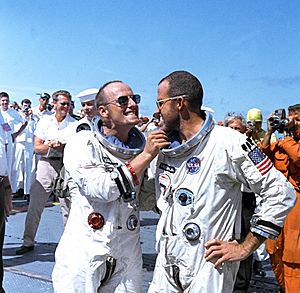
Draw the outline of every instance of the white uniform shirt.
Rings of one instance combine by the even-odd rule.
[[[35,136],[45,141],[53,139],[57,139],[62,143],[66,143],[70,135],[74,134],[74,126],[71,126],[72,122],[73,123],[77,121],[68,114],[67,115],[63,121],[59,125],[56,119],[55,115],[51,115],[43,117],[38,123],[35,132]]]
[[[21,116],[19,112],[13,109],[9,108],[5,111],[1,111],[4,121],[4,122],[8,124],[9,128],[5,127],[7,129],[7,134],[12,134],[18,131],[22,125],[25,121],[25,119]],[[11,141],[11,135],[7,135],[8,143],[10,139]]]
[[[37,117],[36,119],[33,115],[31,118],[28,118],[22,115],[23,118],[28,121],[28,123],[25,128],[21,133],[21,134],[16,137],[16,142],[26,142],[32,144],[33,144],[34,140],[34,132],[36,127],[37,121]]]
[[[48,140],[56,139],[60,142],[64,144],[66,144],[68,139],[71,136],[75,133],[74,124],[77,121],[68,114],[67,115],[63,121],[59,124],[58,123],[56,118],[55,115],[48,115],[43,117],[37,124],[35,132],[35,136],[45,141],[46,144]]]
[[[51,110],[45,109],[44,111],[40,111],[39,108],[39,106],[32,108],[32,112],[36,119],[39,120],[43,117],[46,116],[53,115],[53,112],[49,111]]]
[[[2,127],[0,127],[0,176],[6,176],[8,175],[7,171],[7,162],[5,150],[6,136],[6,134]],[[0,115],[0,124],[4,123],[4,121],[1,112]]]

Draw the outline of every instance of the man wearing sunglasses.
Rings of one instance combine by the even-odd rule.
[[[51,96],[47,93],[43,93],[39,94],[36,94],[40,96],[39,99],[39,105],[33,108],[32,107],[32,112],[35,117],[34,118],[35,120],[39,120],[45,115],[50,115],[54,113],[48,109],[50,97]]]
[[[289,182],[274,167],[268,158],[260,151],[252,140],[236,131],[215,124],[210,113],[201,110],[203,91],[200,81],[190,73],[185,71],[175,71],[160,81],[158,87],[157,107],[162,119],[161,126],[169,135],[171,142],[170,148],[161,149],[156,164],[155,182],[156,193],[159,198],[157,204],[161,214],[156,233],[159,246],[159,252],[152,282],[149,289],[150,293],[157,292],[232,292],[240,260],[246,259],[266,238],[276,238],[279,234],[286,215],[295,202],[295,192]],[[239,237],[235,233],[238,229],[242,197],[240,192],[242,183],[246,185],[250,190],[263,198],[261,212],[253,215],[249,234],[240,245],[237,241]]]
[[[144,136],[135,126],[139,123],[138,106],[141,99],[140,95],[134,93],[128,85],[120,81],[113,81],[105,84],[101,87],[96,97],[96,106],[101,118],[96,121],[94,131],[79,131],[66,145],[64,156],[64,162],[72,203],[68,221],[55,254],[56,261],[52,276],[54,292],[141,292],[142,260],[139,233],[139,208],[150,209],[155,205],[155,198],[140,198],[140,183],[148,181],[142,177],[145,169],[161,148],[169,145],[167,137],[162,130],[149,135],[146,144]]]
[[[30,189],[30,201],[25,222],[25,228],[23,238],[23,245],[15,253],[19,255],[32,251],[34,249],[35,237],[39,224],[41,215],[53,188],[54,184],[63,165],[63,153],[65,145],[68,139],[75,131],[73,124],[76,120],[68,115],[71,99],[71,95],[68,91],[60,90],[53,93],[52,98],[55,105],[55,113],[52,115],[48,115],[39,120],[36,127],[34,141],[34,152],[41,156],[37,163],[36,178],[33,182]],[[66,219],[68,208],[65,199],[59,197],[64,223]]]

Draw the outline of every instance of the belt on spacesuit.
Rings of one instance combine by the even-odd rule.
[[[178,266],[176,265],[172,265],[172,269],[173,277],[175,283],[182,292],[184,291],[182,285],[180,281],[179,274],[180,274],[180,270]]]
[[[104,285],[105,283],[111,279],[111,277],[115,270],[116,264],[116,259],[111,256],[109,256],[106,261],[106,272],[104,277],[101,281],[101,283],[100,287]]]

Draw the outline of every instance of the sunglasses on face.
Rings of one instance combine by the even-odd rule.
[[[175,100],[180,98],[184,98],[187,96],[183,94],[184,95],[180,95],[164,99],[158,100],[156,102],[157,108],[160,109],[162,108],[165,103],[171,100]]]
[[[60,102],[58,103],[62,106],[68,106],[68,108],[71,104],[72,103],[66,102]]]
[[[138,94],[133,94],[135,95],[123,96],[118,97],[116,101],[110,102],[106,103],[105,105],[111,104],[115,104],[115,102],[117,102],[120,106],[124,107],[128,105],[129,101],[129,99],[131,99],[137,104],[139,104],[141,100],[141,96]]]

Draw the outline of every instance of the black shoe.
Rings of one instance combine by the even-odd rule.
[[[34,246],[23,246],[23,245],[18,249],[16,251],[16,255],[22,255],[29,252],[34,250]]]
[[[30,194],[24,194],[23,199],[27,201],[28,204],[30,200]]]
[[[12,193],[12,198],[15,199],[22,199],[23,197],[23,195],[22,195],[17,192],[16,193]]]
[[[264,270],[260,261],[255,260],[253,264],[253,270],[255,275],[260,277],[264,277],[266,276],[266,272]]]

